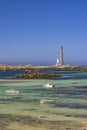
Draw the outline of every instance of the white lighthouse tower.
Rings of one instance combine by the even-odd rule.
[[[59,58],[57,58],[57,63],[55,64],[59,64]]]
[[[56,65],[56,67],[59,63],[59,58],[57,56]]]

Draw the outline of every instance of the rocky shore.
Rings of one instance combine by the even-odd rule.
[[[43,73],[40,71],[44,70],[48,70],[61,71],[87,71],[87,66],[75,66],[67,65],[59,66],[61,65],[55,66],[56,65],[52,66],[38,66],[24,65],[26,66],[18,65],[13,66],[7,65],[2,65],[1,63],[0,68],[0,70],[4,70],[2,71],[9,70],[24,70],[25,71],[24,74],[17,75],[16,78],[32,79],[40,79],[55,78],[59,78],[62,76],[51,73],[53,74],[50,74]]]
[[[25,70],[24,74],[21,74],[15,77],[17,78],[30,79],[43,79],[54,78],[58,78],[62,76],[55,74],[48,74],[42,73],[35,69],[36,70],[32,70],[28,69],[30,70]]]
[[[34,69],[43,70],[48,70],[46,69],[50,70],[49,69],[53,70],[64,71],[87,71],[87,66],[75,66],[67,65],[59,66],[61,65],[55,66],[56,65],[50,66],[35,66],[27,65],[21,66],[23,65],[17,65],[13,66],[0,64],[0,70],[21,70],[32,69],[36,70]]]

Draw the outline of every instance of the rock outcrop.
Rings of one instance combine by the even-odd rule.
[[[34,70],[25,70],[25,73],[17,76],[15,77],[18,78],[31,79],[42,79],[53,78],[57,78],[62,76],[55,74],[50,74],[42,73],[35,69],[36,70],[32,69]]]

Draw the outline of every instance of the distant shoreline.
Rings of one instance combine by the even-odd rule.
[[[53,70],[66,71],[87,71],[87,66],[77,66],[65,65],[61,66],[61,65],[54,66],[56,65],[52,66],[35,66],[27,65],[23,66],[19,65],[12,66],[8,65],[2,65],[1,63],[0,68],[0,70],[21,70],[32,69],[45,70],[51,70],[49,69]]]

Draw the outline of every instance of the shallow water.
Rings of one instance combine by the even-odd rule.
[[[23,71],[4,71],[6,72],[0,71],[1,75],[3,73],[2,77],[0,76],[1,77],[0,82],[0,88],[1,92],[0,92],[3,96],[4,98],[5,91],[11,89],[18,89],[23,97],[23,98],[28,99],[28,95],[29,97],[30,98],[41,99],[42,97],[47,98],[54,98],[54,99],[59,97],[64,98],[68,98],[66,97],[72,98],[76,98],[80,97],[81,98],[85,98],[86,100],[86,93],[87,95],[86,91],[81,90],[80,91],[79,86],[85,86],[86,89],[87,85],[87,72],[79,71],[75,72],[77,71],[53,71],[49,72],[51,73],[55,72],[53,73],[59,74],[63,76],[62,78],[54,79],[28,79],[30,80],[26,79],[25,80],[23,79],[14,79],[14,76],[20,73],[23,73]],[[42,86],[46,83],[54,84],[55,88],[50,90],[51,89],[46,89]],[[79,88],[75,90],[74,87],[75,87]],[[7,76],[10,78],[6,79],[6,77]],[[49,73],[47,70],[45,73]]]
[[[87,72],[66,71],[62,71],[56,72],[58,71],[51,71],[58,74],[59,74],[63,76],[62,78],[54,79],[31,79],[27,80],[21,79],[14,79],[14,76],[21,73],[21,71],[16,72],[14,71],[10,71],[4,72],[0,71],[0,113],[9,114],[16,115],[14,114],[21,115],[28,115],[39,118],[39,116],[44,117],[45,120],[60,121],[62,120],[65,121],[69,120],[80,121],[84,118],[86,119],[87,117],[87,92]],[[53,99],[54,101],[54,103],[50,104],[40,104],[40,100],[44,98],[45,99]],[[11,89],[19,90],[19,94],[11,95],[13,94],[6,94],[6,90],[10,90]],[[55,85],[55,87],[51,89],[47,89],[42,86],[46,83],[49,83]],[[62,130],[62,125],[61,128]],[[60,119],[59,117],[60,115]]]
[[[27,92],[25,92],[26,94],[31,88],[32,93],[34,90],[34,95],[33,93],[32,95],[32,97],[35,95],[37,95],[37,97],[42,93],[46,92],[45,96],[43,96],[43,93],[42,96],[43,97],[45,97],[48,91],[48,93],[54,93],[53,95],[50,94],[52,98],[53,96],[54,98],[58,96],[54,92],[55,91],[59,92],[57,91],[59,90],[52,89],[54,90],[50,91],[52,90],[47,90],[42,86],[46,83],[54,84],[56,89],[58,88],[62,88],[63,91],[63,93],[61,92],[57,94],[59,94],[64,97],[66,93],[70,98],[70,96],[83,95],[83,91],[79,92],[79,90],[76,90],[74,93],[73,90],[69,91],[69,93],[67,89],[66,89],[67,91],[63,90],[63,89],[67,87],[68,88],[83,86],[87,87],[87,72],[79,71],[75,72],[77,71],[53,71],[49,72],[51,73],[55,72],[53,73],[59,74],[63,76],[62,78],[54,79],[28,79],[30,80],[26,79],[25,80],[23,79],[14,79],[14,75],[15,76],[18,74],[23,73],[23,71],[4,71],[6,72],[0,71],[0,79],[1,77],[0,82],[0,88],[2,91],[6,91],[8,89],[18,89],[22,91],[22,92],[26,90]],[[47,70],[45,73],[49,73]],[[5,78],[8,77],[7,79]],[[38,91],[38,95],[37,93]],[[85,95],[85,92],[84,93]]]

